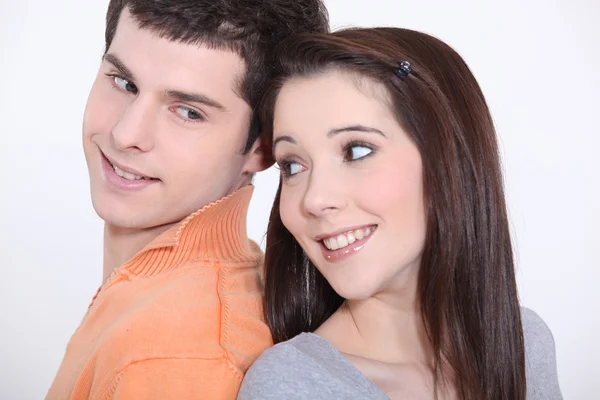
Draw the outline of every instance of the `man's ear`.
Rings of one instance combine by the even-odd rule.
[[[271,149],[270,147],[263,138],[260,134],[254,143],[251,149],[246,156],[247,160],[244,168],[244,172],[251,174],[265,170],[274,164],[274,160],[272,156]]]

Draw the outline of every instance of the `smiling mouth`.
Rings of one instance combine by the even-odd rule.
[[[101,152],[102,156],[107,162],[114,171],[116,175],[126,180],[133,181],[158,181],[159,179],[146,176],[142,175],[138,175],[123,169],[114,164],[103,152]]]
[[[322,239],[321,241],[328,250],[333,251],[343,249],[371,235],[376,229],[378,225],[372,225],[366,227],[352,230],[342,233],[338,235],[327,238]]]
[[[143,176],[136,175],[122,170],[120,168],[113,164],[109,162],[111,166],[114,170],[117,175],[125,179],[133,181],[138,180],[155,180],[157,179]]]

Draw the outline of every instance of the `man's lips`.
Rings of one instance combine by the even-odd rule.
[[[151,177],[133,168],[124,165],[119,163],[112,158],[106,155],[105,153],[101,151],[102,156],[104,157],[113,168],[115,167],[122,172],[132,175],[140,179],[151,180],[160,180],[157,178]]]

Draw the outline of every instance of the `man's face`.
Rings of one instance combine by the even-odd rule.
[[[257,150],[258,142],[247,155],[240,154],[246,141],[252,109],[236,92],[236,84],[245,74],[245,65],[241,57],[231,52],[184,44],[159,38],[153,32],[139,29],[126,9],[121,16],[114,39],[104,58],[88,99],[83,124],[83,143],[90,176],[92,200],[95,210],[106,223],[122,228],[145,229],[176,223],[200,208],[229,194],[248,183],[249,174],[263,169],[261,153]]]

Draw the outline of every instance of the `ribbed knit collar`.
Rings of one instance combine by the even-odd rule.
[[[173,269],[185,262],[192,261],[209,261],[231,263],[257,262],[261,255],[256,248],[251,247],[247,234],[246,225],[247,211],[254,187],[249,185],[235,192],[230,195],[204,207],[157,237],[147,245],[129,261],[115,271],[113,275],[121,275],[141,277],[149,277]]]

